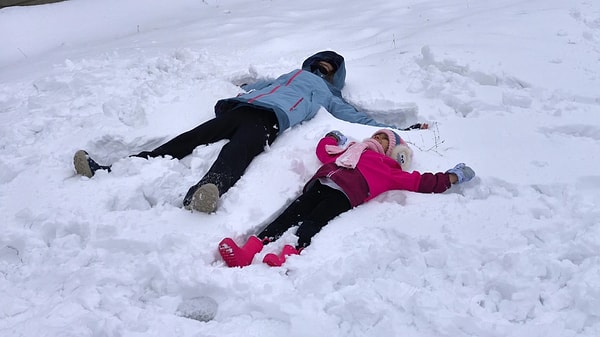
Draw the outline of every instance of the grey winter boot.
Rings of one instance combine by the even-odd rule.
[[[105,170],[109,172],[111,171],[111,167],[102,165],[99,164],[90,157],[86,151],[80,150],[75,153],[73,161],[74,161],[74,166],[77,174],[85,176],[90,178],[94,175],[96,171],[101,170]]]
[[[184,207],[189,210],[193,210],[202,212],[207,213],[211,213],[215,211],[217,206],[218,201],[220,196],[219,191],[216,185],[211,183],[200,185],[193,193],[190,200],[188,196],[184,199]]]

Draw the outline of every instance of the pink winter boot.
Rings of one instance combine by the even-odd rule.
[[[272,253],[267,254],[263,259],[263,262],[273,267],[277,266],[278,267],[282,265],[286,262],[286,257],[292,255],[297,255],[301,252],[294,247],[290,245],[285,245],[282,250],[282,251],[279,256],[276,255]]]
[[[242,267],[250,265],[255,255],[262,250],[264,245],[262,241],[255,236],[251,236],[243,247],[239,247],[231,238],[224,238],[219,244],[219,252],[226,264],[230,267]]]

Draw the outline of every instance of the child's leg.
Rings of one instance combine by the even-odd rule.
[[[258,236],[261,239],[267,238],[271,241],[278,239],[285,231],[294,226],[300,226],[296,234],[300,237],[298,247],[305,247],[310,243],[310,239],[330,220],[351,208],[350,203],[344,193],[338,190],[323,185],[317,181],[305,192],[286,208],[286,210],[262,231]]]
[[[342,191],[318,184],[320,185],[320,202],[314,206],[310,212],[304,216],[304,220],[297,230],[296,234],[299,238],[298,241],[297,248],[301,249],[310,245],[312,237],[318,233],[331,220],[341,214],[351,209],[352,207],[346,195]]]
[[[316,182],[309,191],[313,197],[313,202],[311,207],[307,208],[303,214],[297,213],[303,220],[300,224],[296,234],[299,237],[297,246],[295,248],[289,245],[284,246],[282,252],[278,255],[272,253],[265,255],[263,262],[271,266],[281,266],[286,260],[287,256],[299,254],[302,249],[310,244],[312,237],[318,233],[331,219],[351,208],[351,204],[343,192],[329,187]]]
[[[298,226],[300,221],[302,221],[303,215],[310,211],[318,201],[318,196],[313,188],[311,188],[303,193],[296,199],[273,221],[262,230],[257,236],[261,239],[266,239],[269,241],[274,241],[281,237],[288,229],[294,226]]]

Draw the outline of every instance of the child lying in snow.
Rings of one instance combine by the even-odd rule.
[[[265,255],[263,262],[271,266],[280,266],[285,262],[286,256],[297,254],[310,244],[312,238],[333,218],[389,190],[404,190],[425,193],[441,193],[450,188],[452,184],[459,184],[470,180],[475,176],[475,172],[463,163],[458,164],[453,168],[445,172],[431,173],[407,172],[412,156],[412,151],[398,134],[388,129],[382,129],[374,133],[372,137],[360,143],[351,143],[347,149],[340,147],[348,138],[338,131],[330,131],[318,144],[316,150],[317,157],[323,164],[305,186],[302,194],[280,215],[259,234],[251,236],[241,248],[230,238],[226,238],[221,241],[218,248],[221,256],[229,267],[243,267],[251,264],[254,256],[262,250],[263,246],[278,239],[291,227],[298,226],[296,233],[298,240],[296,247],[285,245],[280,255],[270,254]]]

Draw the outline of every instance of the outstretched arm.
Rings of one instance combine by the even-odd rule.
[[[355,123],[396,129],[406,131],[417,129],[428,129],[428,123],[420,123],[414,124],[406,128],[400,128],[394,125],[387,124],[378,122],[365,112],[360,111],[352,105],[339,97],[334,97],[328,109],[329,112],[336,117],[336,118]]]
[[[366,125],[383,127],[396,128],[395,126],[382,123],[378,122],[371,117],[367,114],[363,112],[359,111],[353,106],[342,99],[336,96],[334,96],[330,104],[327,109],[332,115],[339,119],[354,123],[364,124]]]
[[[429,124],[425,123],[420,123],[414,124],[406,128],[400,128],[394,125],[379,122],[374,119],[365,112],[359,111],[353,105],[338,97],[334,97],[327,108],[328,111],[335,117],[349,122],[395,129],[405,131],[420,129],[429,129]]]
[[[447,190],[454,184],[460,184],[469,181],[475,177],[475,172],[468,166],[463,163],[460,163],[443,173],[442,172],[434,173],[423,173],[421,176],[421,180],[419,184],[418,192],[425,193],[441,193]]]
[[[390,189],[397,190],[404,190],[422,193],[442,193],[449,189],[454,184],[460,184],[469,181],[475,177],[475,172],[468,166],[463,163],[460,163],[445,172],[427,172],[421,173],[417,171],[407,172],[400,169],[393,169],[390,183],[391,183]]]

